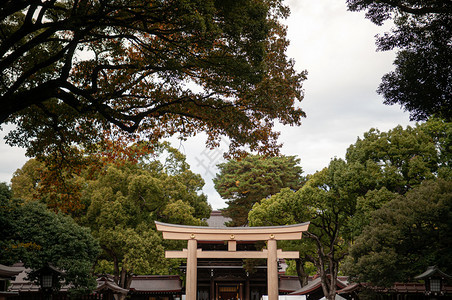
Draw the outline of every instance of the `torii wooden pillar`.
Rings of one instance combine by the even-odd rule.
[[[219,228],[196,226],[190,226],[163,223],[155,221],[157,230],[163,232],[163,239],[180,240],[187,240],[187,248],[180,251],[165,251],[165,258],[187,258],[186,287],[186,300],[196,300],[197,294],[197,258],[266,258],[267,262],[268,300],[278,300],[278,273],[277,260],[280,258],[299,258],[299,251],[293,251],[284,252],[280,249],[277,249],[277,240],[297,240],[302,238],[302,232],[308,230],[309,222],[295,225],[262,227],[235,227]],[[228,251],[203,251],[197,248],[197,241],[228,241]],[[237,241],[267,241],[267,249],[260,251],[236,251],[236,247]]]

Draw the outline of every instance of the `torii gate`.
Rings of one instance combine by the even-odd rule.
[[[299,258],[299,251],[283,251],[277,248],[277,240],[297,240],[302,238],[302,232],[308,230],[309,222],[300,224],[281,226],[257,227],[235,227],[219,228],[170,224],[155,221],[157,230],[163,232],[163,239],[178,240],[187,240],[187,248],[180,251],[165,251],[165,258],[187,258],[186,286],[186,300],[196,300],[197,292],[197,258],[267,258],[267,282],[268,300],[278,300],[278,271],[277,260],[280,258],[287,258],[294,259]],[[228,241],[228,251],[203,251],[197,248],[197,241]],[[267,248],[260,251],[236,251],[237,241],[267,241]]]

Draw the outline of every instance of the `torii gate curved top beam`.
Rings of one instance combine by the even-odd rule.
[[[299,224],[280,226],[250,227],[228,227],[224,228],[199,226],[194,226],[171,224],[154,221],[158,231],[162,231],[164,239],[181,240],[187,240],[194,239],[200,241],[226,241],[230,240],[241,241],[265,241],[270,239],[279,240],[297,240],[302,238],[302,232],[307,231],[309,224],[309,222]]]

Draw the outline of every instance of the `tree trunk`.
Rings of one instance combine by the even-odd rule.
[[[321,277],[322,288],[324,293],[325,298],[328,300],[335,300],[336,293],[337,289],[337,278],[338,262],[334,261],[335,260],[330,257],[328,260],[328,268],[326,271],[324,265],[322,265],[322,270],[320,275]]]
[[[132,276],[127,270],[122,267],[120,271],[119,278],[119,282],[117,282],[118,286],[122,287],[121,288],[129,290],[131,285],[132,277]],[[118,300],[122,300],[126,299],[127,295],[128,294],[115,294],[115,299]]]
[[[331,240],[330,249],[327,253],[326,251],[328,248],[325,247],[320,238],[320,237],[310,232],[306,232],[307,237],[313,239],[316,245],[318,257],[309,259],[315,264],[319,274],[321,281],[322,288],[324,295],[327,300],[335,300],[336,293],[337,289],[337,278],[339,262],[342,258],[335,257],[335,251],[334,247],[337,239],[338,230],[332,236],[335,238]]]
[[[306,286],[308,283],[308,275],[305,271],[304,266],[304,260],[300,259],[296,259],[296,269],[298,278],[302,287]]]
[[[125,300],[127,296],[126,294],[115,294],[114,296],[115,300]]]

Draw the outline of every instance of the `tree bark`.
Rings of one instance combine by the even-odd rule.
[[[296,269],[298,278],[302,287],[306,286],[308,283],[308,277],[309,275],[305,272],[304,265],[304,260],[300,259],[296,259]]]

